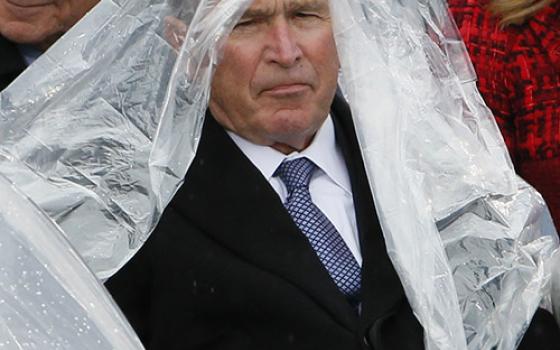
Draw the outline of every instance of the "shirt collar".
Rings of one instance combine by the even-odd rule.
[[[27,66],[31,65],[42,53],[42,52],[30,45],[20,44],[17,47]]]
[[[230,131],[226,131],[232,139],[245,155],[260,171],[269,182],[279,165],[286,159],[294,159],[302,157],[306,157],[311,160],[332,180],[339,186],[347,192],[351,194],[351,188],[349,179],[347,174],[346,165],[342,154],[336,143],[334,127],[332,119],[329,115],[321,127],[317,132],[311,144],[304,150],[300,152],[293,152],[288,155],[282,153],[269,146],[264,146],[255,144]]]

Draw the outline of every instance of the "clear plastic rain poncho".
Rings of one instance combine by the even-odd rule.
[[[3,198],[0,215],[0,347],[8,349],[141,349],[138,340],[82,261],[101,279],[110,277],[141,247],[179,186],[195,154],[208,101],[212,74],[230,30],[253,0],[104,0],[0,95],[0,189]],[[558,301],[550,295],[552,257],[559,244],[548,211],[540,195],[515,175],[497,126],[475,87],[475,75],[443,0],[330,0],[331,16],[341,67],[339,86],[350,105],[389,253],[417,318],[424,327],[426,349],[515,349],[539,304],[558,308]]]

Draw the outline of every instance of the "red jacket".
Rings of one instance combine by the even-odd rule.
[[[536,14],[523,25],[511,25],[502,30],[499,26],[499,20],[487,11],[488,0],[449,0],[448,4],[466,44],[478,76],[478,87],[487,104],[493,112],[504,136],[518,174],[535,187],[544,196],[557,226],[560,230],[560,0],[556,1]]]

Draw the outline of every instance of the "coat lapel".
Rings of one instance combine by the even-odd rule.
[[[383,235],[376,212],[358,142],[348,106],[341,98],[336,97],[331,110],[335,124],[337,142],[345,157],[352,187],[356,217],[360,240],[361,253],[363,258],[362,271],[362,310],[360,320],[360,327],[362,332],[368,332],[376,321],[385,317],[397,309],[397,307],[405,298],[401,283],[388,256]]]
[[[207,115],[199,148],[185,179],[185,184],[177,194],[174,200],[176,209],[215,240],[219,244],[225,246],[241,258],[288,281],[299,288],[320,305],[341,325],[351,330],[356,329],[358,317],[330,277],[304,235],[299,230],[285,209],[280,199],[268,182],[238,148],[221,127],[216,123],[211,115]]]
[[[18,75],[25,69],[25,64],[16,46],[0,35],[0,92]]]

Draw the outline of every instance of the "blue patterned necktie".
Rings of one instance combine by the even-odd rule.
[[[316,166],[313,162],[306,158],[299,158],[294,160],[285,161],[279,166],[274,175],[279,177],[287,187],[288,193],[287,201],[284,205],[298,227],[305,235],[326,269],[338,287],[354,307],[360,303],[361,269],[355,258],[334,226],[312,201],[309,189],[309,183]]]

